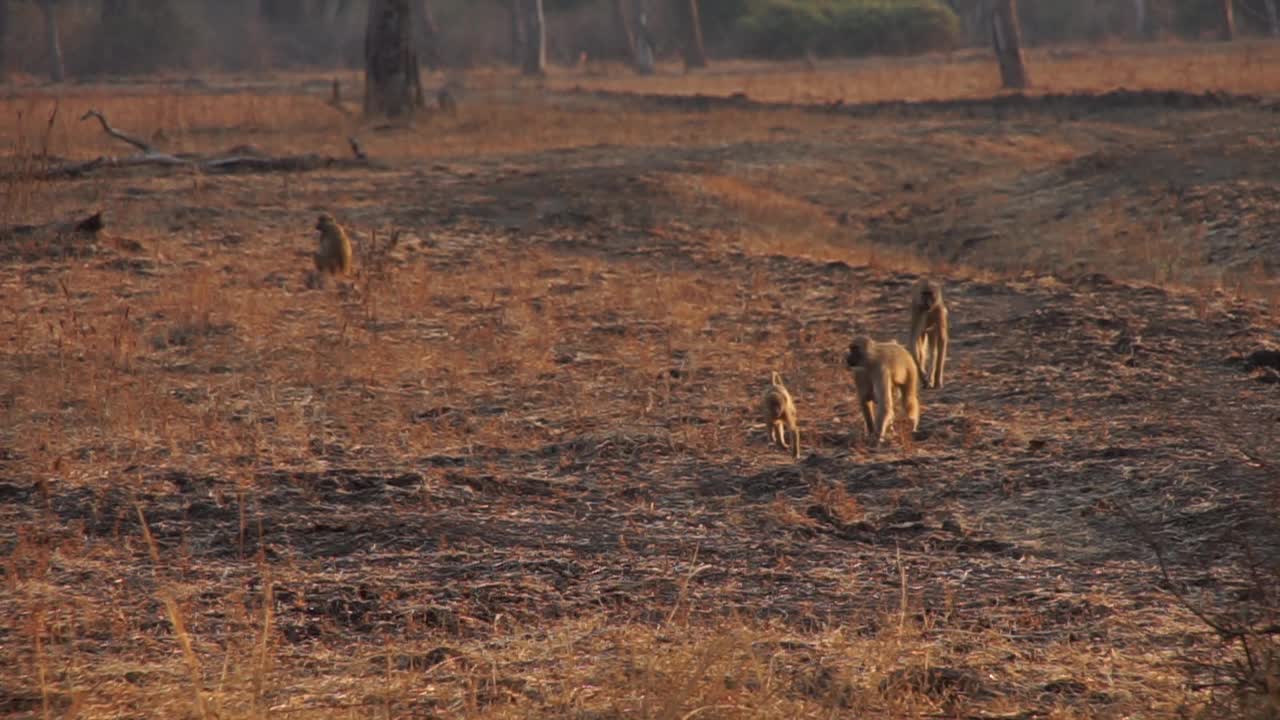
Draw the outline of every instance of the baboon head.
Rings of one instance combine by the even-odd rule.
[[[328,213],[323,213],[319,215],[315,228],[315,229],[323,231],[334,226],[335,222],[333,217]]]
[[[854,368],[863,366],[866,362],[869,346],[871,341],[868,337],[860,335],[854,338],[850,344],[846,360],[848,366]]]
[[[934,307],[941,300],[941,295],[940,290],[936,284],[930,281],[920,280],[917,286],[917,300],[918,306],[925,309]]]

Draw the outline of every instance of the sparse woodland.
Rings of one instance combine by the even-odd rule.
[[[0,688],[0,715],[19,717],[384,718],[1275,718],[1280,711],[1280,130],[1280,44],[1269,0],[892,1],[442,0],[0,0]],[[879,428],[857,401],[850,344],[858,336],[947,349],[918,386],[919,424],[905,403]],[[922,352],[897,356],[895,386],[928,365]]]

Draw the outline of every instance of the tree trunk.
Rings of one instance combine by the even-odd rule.
[[[522,0],[525,32],[524,55],[522,65],[522,71],[525,76],[545,75],[546,63],[545,32],[545,19],[542,0]]]
[[[511,61],[513,65],[521,66],[525,55],[525,36],[523,0],[507,0],[510,11],[510,27]]]
[[[1277,10],[1276,0],[1265,0],[1265,4],[1268,17],[1270,34],[1274,37],[1280,37],[1280,14]]]
[[[46,34],[46,40],[51,80],[55,82],[62,82],[65,78],[63,59],[60,41],[60,35],[56,17],[54,0],[42,0],[40,4],[44,19]]]
[[[364,110],[367,115],[384,115],[390,118],[409,116],[424,100],[416,51],[414,44],[413,17],[410,0],[370,0],[365,39],[365,87]]]
[[[1221,40],[1228,42],[1234,40],[1235,34],[1235,26],[1232,0],[1220,0],[1222,19],[1221,35],[1220,36]]]
[[[434,19],[432,4],[431,0],[421,0],[420,8],[423,45],[422,59],[428,68],[432,70],[438,70],[443,66],[438,27]]]
[[[633,60],[635,69],[638,74],[645,75],[653,74],[655,70],[654,47],[654,39],[648,23],[647,0],[636,0],[636,52]]]
[[[676,16],[682,19],[685,24],[685,40],[683,50],[686,68],[706,68],[707,62],[701,28],[698,0],[675,0]]]
[[[9,11],[8,0],[0,0],[0,82],[6,81],[8,68],[7,55],[8,44],[7,43],[7,35],[9,15]]]
[[[613,0],[610,4],[613,10],[613,18],[616,29],[628,59],[634,59],[636,54],[636,42],[627,13],[625,0]]]
[[[1020,31],[1015,0],[998,0],[991,16],[993,44],[1000,71],[1002,86],[1008,89],[1024,89],[1030,84],[1021,45]]]
[[[1146,0],[1134,0],[1134,9],[1135,15],[1134,19],[1135,35],[1138,39],[1143,39],[1146,35],[1147,4]]]

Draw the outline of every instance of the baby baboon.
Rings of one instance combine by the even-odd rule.
[[[869,433],[876,443],[882,442],[894,419],[893,405],[895,389],[901,392],[907,413],[912,422],[912,433],[918,429],[920,413],[918,394],[919,373],[916,362],[907,349],[895,342],[876,342],[865,336],[857,336],[850,344],[846,362],[853,370],[859,405]]]
[[[940,284],[922,278],[913,286],[911,305],[911,335],[912,351],[923,380],[925,387],[942,387],[944,370],[949,342],[949,328],[948,311],[943,301]]]
[[[315,228],[320,232],[318,252],[313,255],[317,272],[335,274],[346,274],[350,272],[352,261],[352,247],[346,231],[326,212],[319,216]]]
[[[786,438],[786,431],[791,430],[793,439],[790,449],[794,458],[799,458],[800,435],[798,430],[797,413],[792,397],[782,383],[779,373],[774,370],[771,374],[771,384],[764,394],[762,402],[762,408],[765,422],[769,429],[771,443],[775,442],[785,450],[789,447]]]

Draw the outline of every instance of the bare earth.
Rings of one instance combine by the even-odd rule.
[[[1279,342],[1280,130],[1267,103],[1085,105],[820,113],[580,93],[476,94],[458,118],[436,118],[411,129],[361,130],[374,168],[214,175],[159,168],[105,169],[74,179],[5,181],[11,222],[48,222],[106,208],[108,227],[97,241],[0,238],[0,418],[0,692],[0,712],[97,716],[464,717],[1153,717],[1208,711],[1228,649],[1169,591],[1154,548],[1195,607],[1228,604],[1250,586],[1238,562],[1246,553],[1275,558],[1280,387],[1274,370],[1244,368],[1238,357]],[[855,330],[905,341],[909,284],[923,272],[943,280],[954,339],[946,387],[924,392],[921,432],[869,448],[841,358]],[[305,286],[318,212],[332,211],[356,236],[358,275],[317,290]],[[799,463],[769,445],[754,402],[776,368],[796,397],[805,447]],[[200,136],[194,121],[180,141],[200,150],[251,141],[276,152],[306,151],[267,131]],[[502,127],[518,146],[449,148]],[[341,132],[328,127],[324,152],[343,153]]]

